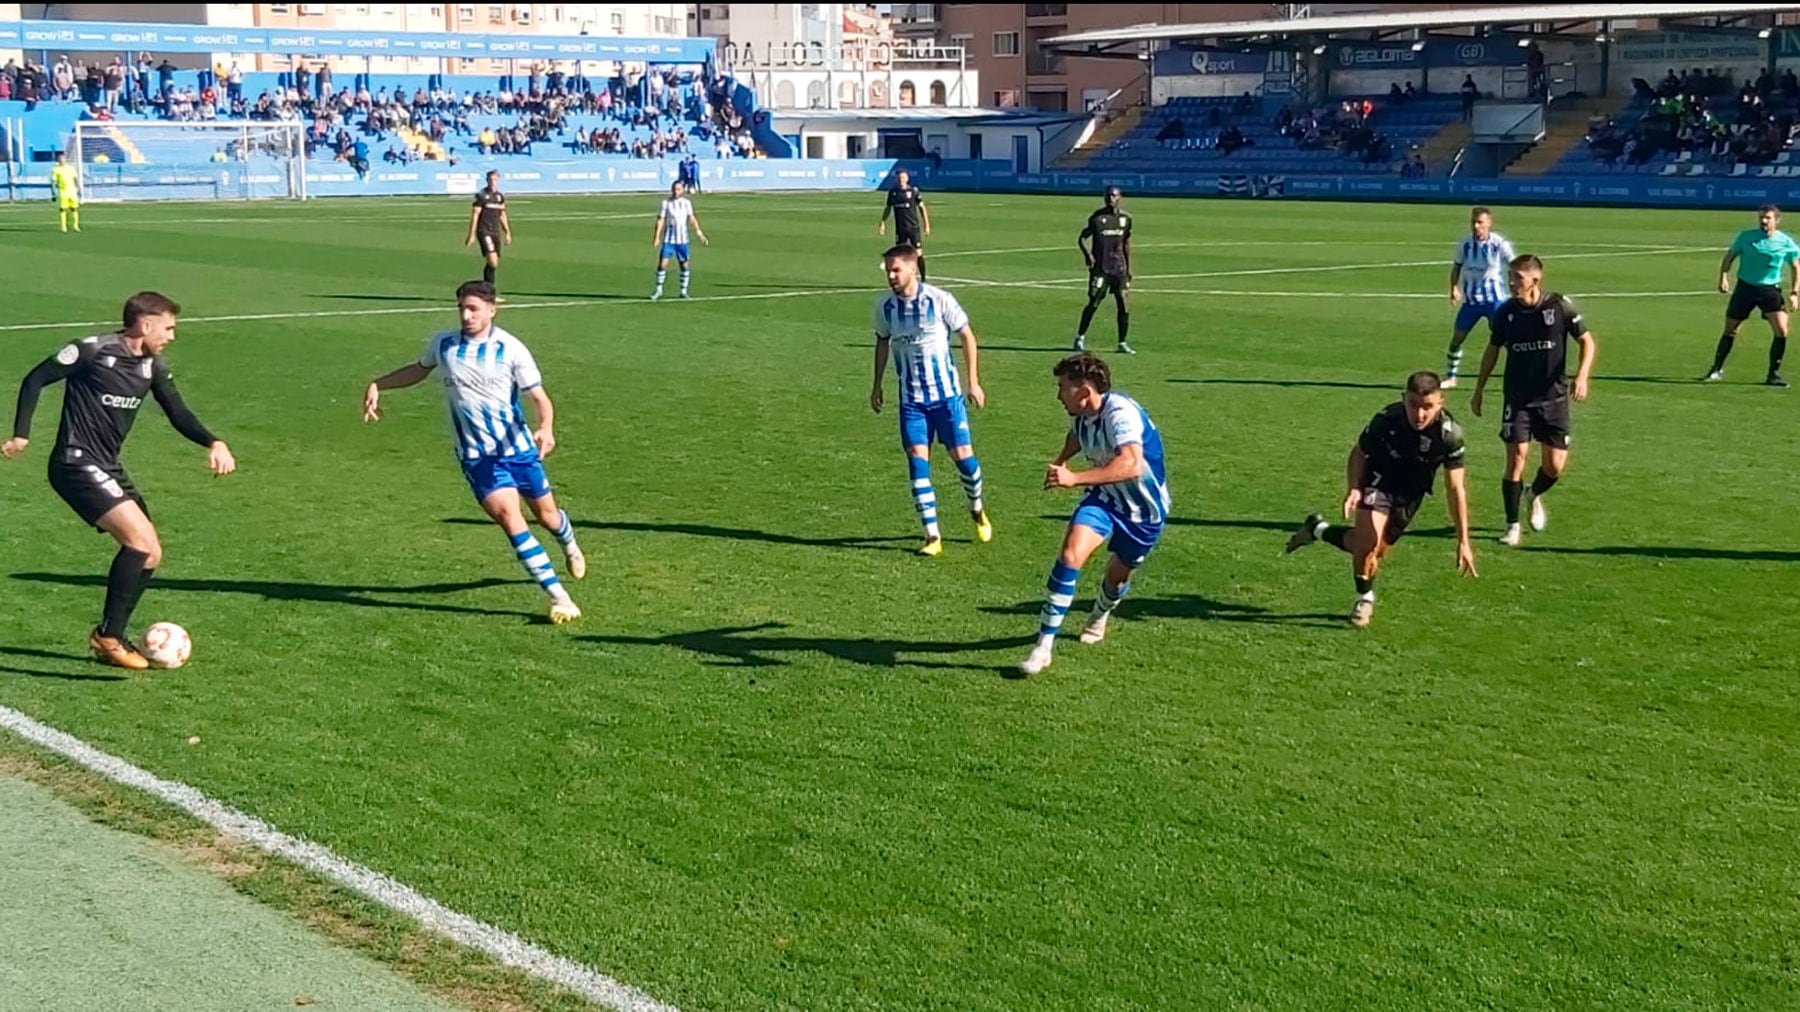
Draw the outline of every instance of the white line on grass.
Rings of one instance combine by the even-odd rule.
[[[1434,299],[1448,302],[1448,297],[1442,293],[1396,292],[1337,292],[1316,290],[1298,291],[1275,291],[1228,289],[1161,289],[1132,287],[1132,293],[1237,297],[1264,296],[1287,298],[1325,298],[1336,299],[1353,298],[1376,299]],[[1600,298],[1645,298],[1718,296],[1716,289],[1683,291],[1568,293],[1570,297],[1585,300]],[[955,282],[959,279],[945,278],[941,280]],[[1048,288],[1053,286],[1036,286]]]
[[[1206,240],[1194,241],[1133,243],[1134,248],[1170,248],[1317,247],[1417,247],[1428,244],[1412,240]],[[1069,251],[1075,248],[1072,243],[1062,245],[931,252],[926,256],[939,259],[958,257]],[[1555,245],[1554,249],[1662,250],[1671,249],[1671,244],[1630,243],[1568,243]],[[1442,262],[1450,262],[1447,255]]]
[[[1236,270],[1134,275],[1133,280],[1174,280],[1208,278],[1260,276],[1442,266],[1446,261],[1440,258],[1431,260],[1398,261],[1262,268]],[[951,278],[941,278],[955,283],[985,286],[1035,288],[1086,285],[1089,280],[1086,276],[1016,281]],[[1649,256],[1713,251],[1714,247],[1666,247],[1557,255],[1556,260],[1610,257]]]
[[[444,305],[419,306],[182,317],[180,323],[195,324],[396,315],[437,314],[453,317],[456,307],[447,300]],[[693,297],[685,300],[665,299],[660,301],[699,303],[762,300],[846,294],[876,294],[874,288],[845,286],[833,288]],[[651,303],[651,299],[623,297],[606,299],[575,299],[550,302],[522,303],[502,302],[505,311],[571,308]],[[116,319],[0,325],[0,332],[49,330],[116,325]]]
[[[464,945],[480,951],[502,963],[623,1012],[677,1012],[674,1008],[582,964],[553,954],[506,931],[447,908],[407,886],[373,870],[346,860],[322,845],[288,835],[254,817],[238,811],[185,784],[164,779],[12,709],[0,705],[0,725],[28,742],[59,754],[119,784],[145,792],[192,815],[221,832],[249,841],[260,849],[296,863]]]

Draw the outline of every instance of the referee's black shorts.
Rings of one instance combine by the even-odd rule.
[[[1727,310],[1727,318],[1734,320],[1747,320],[1752,310],[1759,310],[1765,318],[1784,310],[1784,302],[1778,285],[1758,285],[1748,283],[1740,279],[1732,293]]]
[[[923,236],[921,230],[917,228],[897,228],[895,236],[896,244],[910,246],[915,249],[922,249]]]
[[[85,523],[98,529],[98,521],[107,513],[124,502],[134,502],[148,515],[148,509],[142,496],[120,464],[78,456],[81,451],[67,451],[54,459],[49,468],[49,481],[52,488]]]

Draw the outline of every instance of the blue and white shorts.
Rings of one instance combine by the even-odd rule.
[[[551,494],[552,489],[537,450],[528,453],[505,457],[487,457],[463,461],[463,471],[478,501],[483,501],[496,491],[509,488],[516,489],[527,500],[536,500]]]
[[[1109,548],[1131,569],[1140,567],[1159,540],[1163,530],[1163,524],[1151,524],[1130,520],[1121,516],[1095,494],[1091,492],[1077,508],[1070,520],[1072,526],[1084,526],[1110,539]]]
[[[952,449],[971,445],[972,440],[964,396],[959,395],[929,404],[902,402],[898,408],[903,447],[929,445],[933,438],[947,448]]]

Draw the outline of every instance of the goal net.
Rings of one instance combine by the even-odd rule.
[[[299,122],[232,121],[191,122],[78,120],[66,151],[76,169],[86,201],[303,199],[306,195],[305,168],[305,127]]]

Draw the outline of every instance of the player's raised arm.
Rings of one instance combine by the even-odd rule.
[[[380,416],[379,399],[379,391],[386,389],[400,389],[415,385],[427,378],[433,367],[416,361],[379,377],[370,383],[365,393],[364,410],[364,420],[368,422],[378,421]]]
[[[199,420],[185,403],[166,366],[159,360],[155,363],[152,379],[151,392],[177,432],[190,441],[209,449],[209,465],[215,474],[224,475],[236,470],[235,460],[227,444],[212,434]]]
[[[12,437],[0,446],[0,452],[9,459],[22,454],[28,445],[32,420],[38,400],[44,388],[65,378],[79,366],[90,346],[71,343],[33,368],[22,380],[18,396]]]
[[[1143,448],[1141,443],[1129,443],[1118,447],[1117,455],[1104,466],[1076,472],[1069,469],[1063,464],[1053,464],[1046,483],[1055,487],[1078,487],[1103,485],[1135,479],[1143,472]]]

